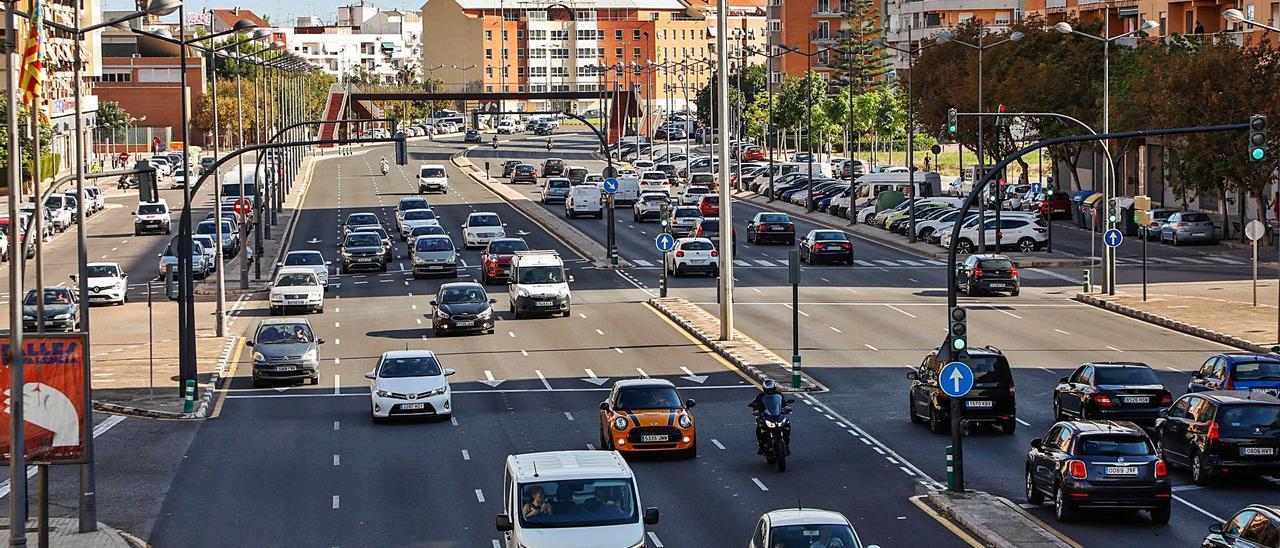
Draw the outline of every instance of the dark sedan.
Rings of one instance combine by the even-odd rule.
[[[318,338],[307,320],[298,318],[264,320],[259,324],[252,339],[245,344],[253,349],[253,363],[252,380],[254,388],[261,386],[263,381],[276,380],[310,380],[311,384],[318,384],[318,367],[319,363],[318,346],[324,343],[324,339]]]
[[[789,245],[795,245],[796,228],[794,223],[787,214],[775,212],[762,212],[756,214],[749,222],[746,228],[747,232],[746,238],[748,243],[763,243],[770,240],[783,242]]]
[[[434,332],[438,335],[470,331],[494,333],[494,315],[492,306],[497,300],[489,298],[482,285],[474,282],[458,282],[441,285],[435,300],[430,302],[433,308],[432,319]]]
[[[42,293],[43,307],[43,325],[45,330],[65,331],[69,332],[79,330],[80,326],[78,299],[72,289],[61,287],[45,287]],[[37,328],[37,293],[36,289],[30,289],[23,300],[23,329],[34,332]]]
[[[359,269],[376,270],[384,272],[387,270],[387,261],[382,239],[378,234],[371,232],[354,232],[345,237],[340,247],[342,273],[348,273]]]
[[[464,142],[471,143],[477,143],[481,142],[481,137],[480,132],[474,129],[467,129],[464,135]]]
[[[1153,426],[1163,410],[1172,403],[1172,395],[1160,382],[1152,369],[1144,363],[1122,362],[1102,362],[1081,364],[1070,376],[1063,377],[1054,391],[1054,420],[1067,420],[1072,417],[1083,420],[1096,419],[1127,420],[1146,426]]]
[[[852,242],[844,232],[829,230],[813,230],[800,239],[799,245],[800,260],[809,264],[817,264],[823,262],[854,265],[854,252]]]
[[[522,163],[518,160],[506,160],[503,164],[501,176],[509,178],[513,175],[515,167]]]
[[[536,168],[530,164],[519,164],[513,168],[511,179],[512,184],[524,183],[537,184],[537,177]]]
[[[1110,421],[1057,422],[1043,438],[1033,439],[1026,459],[1025,488],[1027,502],[1034,505],[1042,504],[1046,497],[1051,497],[1057,519],[1064,522],[1074,519],[1079,507],[1149,510],[1153,523],[1168,524],[1171,508],[1171,485],[1166,464],[1161,460],[1144,431],[1133,423]]]

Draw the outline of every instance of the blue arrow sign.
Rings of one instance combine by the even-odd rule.
[[[614,178],[609,178],[604,180],[603,185],[603,189],[608,193],[612,194],[616,192],[619,188],[619,183],[618,179]]]
[[[667,252],[673,249],[675,244],[674,237],[668,233],[660,233],[655,239],[655,245],[658,250],[662,252]]]
[[[1037,182],[1031,184],[1031,191],[1034,193],[1038,193],[1042,192],[1042,183],[1038,182]]]
[[[1113,248],[1119,246],[1123,240],[1123,236],[1120,230],[1113,228],[1106,231],[1103,238],[1106,245]]]
[[[969,366],[961,362],[950,362],[943,367],[939,373],[938,379],[940,386],[944,393],[951,397],[957,398],[965,396],[972,388],[974,383],[974,376],[972,371]]]

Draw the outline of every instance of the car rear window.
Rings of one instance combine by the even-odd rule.
[[[1210,220],[1207,214],[1199,213],[1184,213],[1182,216],[1182,221],[1187,222],[1207,222]]]
[[[524,251],[529,249],[527,244],[522,240],[497,240],[490,243],[488,247],[488,252],[494,254],[513,254],[517,251]]]
[[[570,181],[563,179],[559,180],[552,180],[548,181],[548,188],[568,188],[570,185]]]
[[[1260,427],[1268,432],[1280,429],[1280,405],[1269,405],[1249,404],[1247,405],[1224,405],[1219,408],[1215,421],[1224,429],[1254,430]]]
[[[1097,367],[1096,372],[1096,385],[1157,385],[1161,383],[1151,369],[1146,367]]]
[[[1280,363],[1265,361],[1242,361],[1238,362],[1233,362],[1232,375],[1233,380],[1275,380],[1280,381]]]
[[[702,241],[691,241],[684,243],[681,247],[682,250],[693,251],[709,251],[714,249],[714,247],[710,242]]]
[[[985,269],[998,270],[1008,270],[1013,268],[1011,261],[1007,259],[986,259],[980,261],[980,267]]]
[[[679,208],[675,210],[674,217],[702,217],[701,211],[695,208]]]
[[[372,214],[359,214],[357,215],[353,215],[348,218],[347,225],[373,225],[379,223],[377,216]]]
[[[563,165],[563,161],[556,159],[548,159],[545,163],[546,166],[558,167]]]
[[[425,199],[408,199],[400,201],[399,205],[399,210],[404,211],[418,209],[429,209],[429,205]]]
[[[1011,377],[1007,360],[1001,355],[980,355],[971,355],[968,363],[974,373],[976,382],[1003,382]]]
[[[418,209],[416,210],[410,210],[405,212],[404,218],[406,221],[419,220],[432,220],[437,218],[433,210],[427,209]]]
[[[816,241],[847,241],[847,237],[843,232],[833,231],[820,231],[814,233],[813,239]]]
[[[760,222],[769,223],[787,223],[791,222],[790,218],[784,214],[764,214],[760,216]]]
[[[1145,436],[1128,434],[1094,434],[1081,437],[1077,443],[1076,454],[1092,456],[1141,456],[1154,454],[1153,448]]]

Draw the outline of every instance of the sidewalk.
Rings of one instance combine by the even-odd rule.
[[[1141,285],[1125,285],[1117,287],[1117,295],[1077,293],[1076,300],[1181,332],[1252,352],[1267,352],[1277,343],[1280,326],[1280,310],[1277,306],[1277,281],[1259,281],[1257,306],[1252,306],[1252,280],[1223,281],[1153,284],[1148,287],[1148,300],[1142,301]]]
[[[49,522],[49,545],[61,548],[119,548],[142,547],[147,545],[133,536],[99,522],[97,531],[86,533],[78,533],[78,520],[73,518],[58,518],[50,517]],[[38,531],[35,519],[27,523],[26,534],[26,542],[28,546],[38,546]],[[11,531],[8,518],[0,519],[0,542],[8,544]]]

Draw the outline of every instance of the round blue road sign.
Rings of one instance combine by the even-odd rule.
[[[938,379],[940,387],[947,396],[959,398],[964,396],[972,389],[974,382],[974,376],[972,371],[969,366],[961,362],[949,362],[940,370]]]
[[[619,188],[619,181],[615,178],[609,178],[604,180],[603,189],[608,193],[612,194],[616,192]]]
[[[1110,247],[1118,247],[1123,240],[1123,236],[1120,230],[1114,228],[1107,230],[1104,234],[1104,243]]]
[[[655,245],[658,250],[662,252],[668,252],[674,248],[674,237],[668,233],[660,233],[655,239]]]

